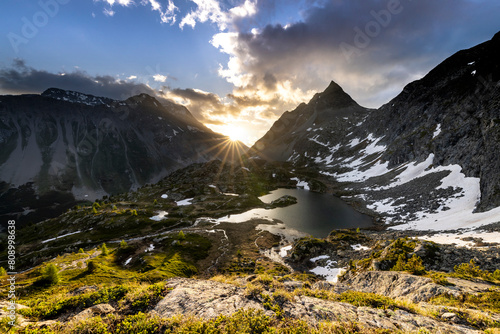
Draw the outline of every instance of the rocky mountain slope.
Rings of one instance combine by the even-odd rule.
[[[367,208],[385,216],[387,222],[410,222],[399,228],[435,229],[469,227],[500,221],[500,163],[498,157],[500,138],[500,32],[490,40],[470,49],[461,51],[447,59],[421,79],[407,85],[399,95],[377,110],[370,110],[359,106],[333,81],[324,92],[316,95],[310,102],[284,114],[252,149],[257,154],[271,159],[292,161],[296,166],[305,166],[320,171],[346,200],[358,199],[364,201]]]
[[[243,145],[229,145],[228,138],[213,132],[193,118],[185,107],[168,102],[163,105],[153,97],[143,94],[121,101],[51,88],[40,95],[0,96],[0,170],[2,214],[11,213],[21,220],[31,220],[26,217],[32,215],[35,208],[41,216],[50,215],[49,211],[63,211],[77,200],[93,200],[106,195],[126,192],[150,182],[155,182],[174,170],[198,162],[204,162],[216,158],[233,159],[240,156],[244,149]]]

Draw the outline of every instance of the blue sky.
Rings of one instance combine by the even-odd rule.
[[[359,104],[369,107],[378,107],[398,94],[406,84],[421,77],[440,62],[458,50],[471,47],[489,39],[500,30],[500,2],[493,0],[385,0],[268,0],[3,0],[0,7],[0,94],[39,93],[52,86],[120,99],[142,92],[153,94],[186,105],[197,118],[216,131],[237,135],[248,144],[258,139],[283,112],[309,100],[313,94],[326,88],[331,80],[337,81]]]

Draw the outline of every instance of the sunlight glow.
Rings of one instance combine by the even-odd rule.
[[[240,141],[244,143],[248,141],[248,133],[246,129],[240,127],[236,127],[229,125],[226,130],[223,134],[227,135],[230,139],[232,141]]]

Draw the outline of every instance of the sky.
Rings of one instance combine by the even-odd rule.
[[[122,100],[140,93],[147,93],[185,105],[196,118],[212,129],[251,145],[264,134],[282,113],[310,100],[315,93],[323,91],[333,79],[362,106],[376,108],[392,99],[410,82],[420,78],[443,60],[459,50],[468,48],[490,39],[500,28],[500,2],[496,0],[200,0],[2,0],[0,7],[0,94],[42,93],[47,88],[54,87]]]

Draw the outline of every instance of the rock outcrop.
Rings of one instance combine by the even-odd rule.
[[[481,333],[472,328],[457,324],[452,324],[429,317],[399,309],[391,310],[392,311],[367,307],[358,307],[350,304],[299,295],[294,297],[292,301],[284,301],[281,305],[283,317],[304,320],[310,324],[315,325],[322,321],[356,322],[364,328],[373,329],[402,330],[406,332],[415,332],[421,329],[425,329],[433,333]],[[243,288],[231,284],[201,280],[176,278],[168,281],[168,287],[172,289],[164,299],[160,301],[152,312],[162,317],[170,317],[176,315],[183,315],[199,317],[206,319],[214,318],[220,315],[229,315],[234,313],[239,309],[251,309],[265,310],[261,298],[248,296]],[[389,276],[384,273],[375,272],[374,276],[382,275],[377,284],[386,284],[390,287]],[[409,285],[418,280],[410,280],[407,276],[402,276],[399,282],[405,282]],[[359,283],[353,281],[352,288],[357,288]],[[401,290],[392,289],[394,294]],[[272,315],[273,311],[267,310],[266,312]],[[414,296],[419,293],[415,289]],[[267,290],[263,294],[271,294]],[[424,299],[423,297],[419,297],[415,300]],[[420,294],[424,293],[421,289]]]
[[[471,283],[470,281],[454,278],[449,279],[450,283],[455,284],[452,286],[444,286],[434,283],[430,278],[411,275],[406,273],[390,271],[370,271],[366,272],[362,272],[353,277],[342,281],[340,289],[358,291],[379,294],[395,299],[399,298],[408,300],[416,303],[421,302],[425,302],[439,295],[446,294],[459,298],[463,295],[468,294],[474,294],[488,291],[496,286],[492,284],[482,283]]]
[[[220,315],[231,315],[239,309],[259,309],[264,310],[264,307],[259,303],[246,297],[244,288],[229,284],[212,281],[177,278],[169,281],[167,286],[172,289],[164,299],[158,303],[153,311],[162,317],[170,317],[180,314],[198,317],[206,319],[216,317]]]

